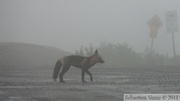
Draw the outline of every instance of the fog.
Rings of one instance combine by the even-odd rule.
[[[147,46],[150,47],[151,43],[151,39],[149,36],[150,32],[150,28],[148,27],[147,23],[154,15],[158,15],[163,22],[163,26],[158,30],[158,35],[154,42],[154,48],[158,53],[173,55],[172,44],[172,40],[171,33],[166,33],[165,14],[166,11],[176,10],[178,14],[179,24],[180,22],[180,0],[0,0],[0,42],[10,42],[31,43],[36,44],[56,47],[70,52],[75,52],[75,50],[80,48],[81,45],[85,46],[89,46],[90,43],[94,46],[98,46],[101,41],[104,41],[112,43],[128,43],[128,45],[138,52],[143,52]],[[177,55],[180,55],[180,36],[179,32],[175,34],[175,39],[176,51]]]

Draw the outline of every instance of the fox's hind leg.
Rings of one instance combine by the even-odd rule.
[[[61,72],[60,71],[59,78],[61,83],[65,83],[65,81],[63,79],[63,75],[69,70],[70,66],[71,65],[64,65]]]

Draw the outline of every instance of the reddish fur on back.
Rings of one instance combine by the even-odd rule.
[[[97,59],[98,57],[96,55],[92,57],[90,61],[91,64],[96,64],[97,63]]]

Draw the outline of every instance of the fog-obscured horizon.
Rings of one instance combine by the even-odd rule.
[[[158,15],[162,22],[163,22],[163,26],[158,30],[158,35],[154,42],[154,50],[162,54],[173,55],[172,42],[172,38],[171,33],[166,33],[165,12],[168,11],[177,11],[178,17],[178,23],[180,23],[180,0],[0,0],[0,42],[12,42],[29,43],[50,46],[56,47],[70,52],[74,52],[82,46],[88,47],[91,44],[97,48],[101,42],[114,43],[126,43],[136,51],[139,52],[145,52],[146,47],[150,47],[151,43],[151,38],[149,37],[150,29],[147,23],[154,15]],[[180,32],[174,33],[175,37],[176,52],[178,56],[180,53]]]

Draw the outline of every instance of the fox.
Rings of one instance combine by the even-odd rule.
[[[63,75],[69,70],[71,66],[77,67],[77,68],[81,69],[81,76],[82,82],[87,82],[84,79],[85,73],[87,73],[90,77],[90,81],[93,81],[93,79],[92,75],[89,70],[89,69],[97,63],[104,63],[104,61],[100,55],[99,54],[97,50],[95,50],[94,54],[92,56],[86,57],[78,55],[71,55],[63,57],[58,60],[57,61],[55,65],[53,73],[53,78],[55,82],[58,77],[59,74],[59,79],[61,83],[65,83],[65,81],[63,79]],[[60,68],[61,69],[61,73],[60,70]],[[62,70],[61,68],[62,67]]]

